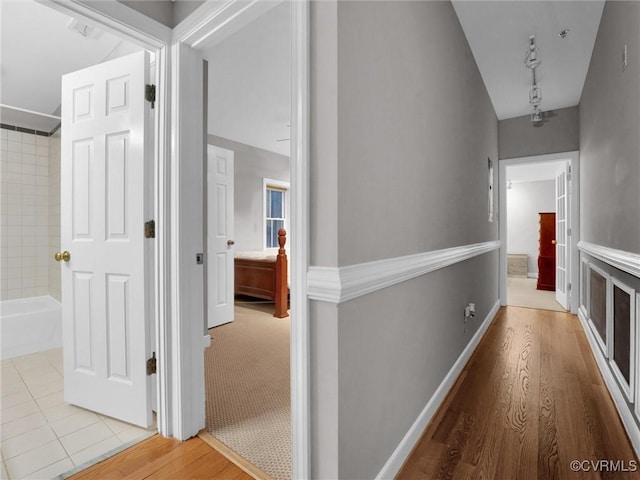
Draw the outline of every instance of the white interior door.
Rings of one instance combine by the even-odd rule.
[[[208,316],[208,329],[234,320],[234,242],[233,238],[234,216],[234,152],[208,144],[207,159],[207,222],[208,228],[207,239],[208,261],[207,276],[208,290],[207,294]]]
[[[569,242],[569,175],[567,163],[565,161],[563,169],[556,175],[556,300],[566,309],[568,309],[568,284],[570,280],[570,276],[568,272],[569,261],[568,256],[569,250],[568,246]]]
[[[70,258],[63,262],[62,274],[64,370],[64,397],[67,402],[141,426],[149,426],[152,422],[150,377],[146,374],[146,361],[150,354],[149,321],[145,307],[145,243],[144,233],[146,134],[148,130],[148,104],[143,97],[148,79],[148,53],[141,52],[62,76],[61,249],[69,252]]]

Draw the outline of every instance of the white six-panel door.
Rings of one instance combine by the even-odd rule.
[[[208,329],[234,320],[234,242],[233,238],[234,222],[234,152],[208,144],[207,159],[207,223],[208,227],[207,238],[208,261],[207,278],[208,289],[207,294],[208,316]]]
[[[556,300],[566,309],[568,309],[568,284],[570,281],[570,275],[568,274],[569,260],[569,204],[568,200],[569,192],[569,186],[568,167],[565,161],[562,171],[556,177]]]
[[[67,402],[138,425],[147,426],[152,422],[150,380],[146,373],[146,360],[150,355],[145,300],[145,273],[144,234],[145,180],[145,134],[147,130],[149,104],[143,97],[148,74],[148,53],[141,52],[62,76],[61,246],[71,257],[62,266],[64,373],[64,395]]]

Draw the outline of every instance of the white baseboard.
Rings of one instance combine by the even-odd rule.
[[[480,326],[426,405],[420,414],[382,468],[376,477],[377,480],[388,479],[393,479],[397,474],[414,447],[420,439],[424,431],[455,382],[478,345],[498,311],[500,307],[500,301],[497,300]]]
[[[602,353],[602,352],[582,310],[578,310],[578,316],[594,356],[599,369],[605,381],[606,386],[610,393],[632,445],[636,455],[640,456],[640,430],[628,405],[622,391],[619,386]]]
[[[537,279],[538,277],[538,273],[536,272],[528,272],[527,276],[528,278],[532,278]]]

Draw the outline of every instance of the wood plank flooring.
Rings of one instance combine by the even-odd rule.
[[[631,461],[640,466],[595,362],[579,320],[571,314],[507,306],[501,310],[445,401],[396,478],[413,480],[422,479],[633,479],[640,478],[640,472],[611,471],[613,466],[599,468],[596,472],[591,464],[584,463],[585,471],[573,472],[570,464],[571,460],[588,461],[608,460],[624,462],[616,465],[633,470]]]
[[[630,467],[630,461],[638,462],[598,370],[580,323],[575,316],[563,313],[514,307],[501,310],[439,411],[398,475],[397,479],[582,479],[640,479],[640,472],[585,471],[571,472],[571,460],[588,461],[607,460],[624,462],[623,466]],[[185,442],[155,436],[127,450],[71,477],[72,480],[107,479],[214,479],[247,480],[251,477],[197,437]]]
[[[225,480],[249,480],[253,478],[199,438],[195,437],[184,442],[156,435],[116,455],[70,477],[69,480],[117,480],[121,479],[138,480],[216,479]]]

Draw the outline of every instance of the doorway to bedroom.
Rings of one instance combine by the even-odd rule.
[[[560,311],[577,309],[576,299],[571,286],[576,284],[577,266],[577,245],[579,233],[578,196],[578,152],[566,153],[545,155],[500,161],[501,191],[500,201],[504,220],[501,224],[501,238],[503,243],[501,281],[501,296],[505,305]]]
[[[211,345],[205,352],[206,432],[203,437],[249,472],[262,478],[291,479],[290,320],[288,313],[288,269],[283,254],[290,258],[289,238],[290,200],[290,3],[285,1],[274,3],[260,15],[203,50],[203,55],[207,62],[207,141],[205,214],[207,219],[206,261],[207,316]]]

